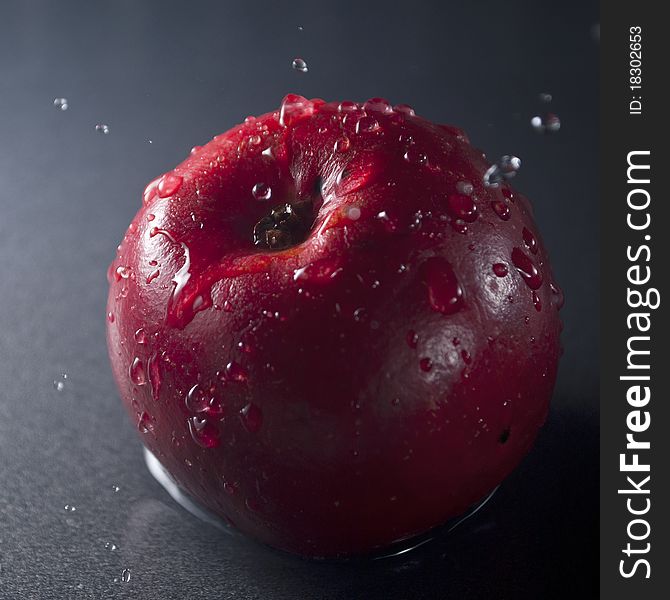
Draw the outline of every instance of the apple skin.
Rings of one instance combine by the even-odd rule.
[[[385,101],[329,103],[288,95],[279,110],[244,122],[199,148],[171,172],[151,183],[109,269],[108,344],[113,372],[124,403],[145,444],[188,494],[242,531],[268,545],[309,557],[339,557],[365,554],[426,531],[462,513],[502,482],[528,451],[547,415],[559,358],[562,294],[556,284],[527,200],[504,183],[488,188],[481,181],[490,164],[458,128],[433,124],[403,105],[393,108]],[[254,228],[276,208],[287,203],[300,208],[302,229],[283,250],[254,244]]]

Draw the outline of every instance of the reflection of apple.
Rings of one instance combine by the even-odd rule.
[[[184,489],[205,506],[264,543],[304,555],[331,556],[364,553],[424,531],[460,514],[502,481],[529,448],[546,415],[558,361],[561,298],[526,200],[505,184],[485,188],[481,179],[490,166],[459,129],[426,122],[405,105],[391,108],[386,101],[327,103],[288,95],[279,111],[246,121],[193,152],[185,162],[147,187],[143,205],[129,228],[110,269],[108,340],[114,373],[124,401],[147,446]]]

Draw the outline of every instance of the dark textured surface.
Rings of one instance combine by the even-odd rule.
[[[590,29],[598,19],[596,3],[415,3],[405,6],[344,2],[320,6],[304,2],[259,6],[253,2],[7,2],[0,5],[0,502],[0,598],[257,598],[261,599],[438,598],[595,598],[597,514],[598,390],[597,46]],[[145,472],[138,437],[123,413],[111,378],[104,340],[105,269],[135,209],[145,182],[176,164],[191,148],[246,117],[275,108],[287,91],[333,99],[385,96],[394,102],[410,102],[424,117],[461,126],[491,156],[513,152],[525,160],[515,185],[534,201],[536,215],[566,295],[563,361],[550,419],[532,453],[477,517],[449,537],[400,558],[374,563],[341,565],[309,563],[224,536],[183,512]],[[527,123],[543,108],[536,95],[548,90],[564,126],[556,136],[537,136]],[[291,59],[303,55],[310,69],[306,75],[291,71]],[[51,102],[64,95],[70,108],[62,113]],[[95,133],[95,123],[107,123],[110,135]],[[122,570],[130,568],[130,582],[121,582]],[[66,373],[62,392],[53,386]]]

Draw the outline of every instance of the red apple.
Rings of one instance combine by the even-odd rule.
[[[367,553],[426,531],[460,514],[497,486],[527,452],[546,416],[558,365],[561,298],[527,200],[503,182],[487,187],[482,180],[490,165],[459,128],[427,122],[406,105],[392,107],[385,101],[328,103],[289,95],[277,111],[246,121],[198,148],[179,166],[151,183],[109,269],[108,342],[113,371],[124,402],[145,444],[184,490],[204,506],[266,544],[302,555],[328,557]]]

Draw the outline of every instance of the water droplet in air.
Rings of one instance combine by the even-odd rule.
[[[446,259],[439,257],[432,257],[425,261],[421,266],[421,271],[424,283],[427,287],[429,303],[433,309],[446,315],[450,315],[459,311],[463,305],[463,291],[450,263]]]
[[[493,165],[486,171],[483,177],[484,184],[488,187],[496,187],[502,182],[515,176],[521,165],[521,161],[518,157],[510,155],[504,155]]]
[[[110,130],[107,124],[96,124],[95,126],[95,130],[100,133],[105,135],[109,134]]]
[[[501,277],[505,277],[508,273],[508,269],[506,265],[502,263],[497,263],[493,265],[492,269],[496,276]]]
[[[67,98],[54,98],[53,103],[54,106],[62,111],[66,111],[68,108],[68,102]]]
[[[113,551],[117,550],[117,546],[113,543],[109,542],[106,542],[104,546],[107,550]]]
[[[74,512],[76,511],[76,507],[72,505],[67,504],[64,506],[64,510],[68,512]]]
[[[264,183],[259,182],[254,185],[252,189],[252,193],[253,197],[257,200],[261,200],[265,201],[271,199],[272,191],[271,187]]]
[[[137,357],[135,357],[129,368],[129,375],[131,379],[136,385],[140,386],[146,384],[146,375],[142,361]]]
[[[249,403],[241,409],[239,414],[242,422],[245,427],[249,432],[254,433],[258,431],[262,424],[262,413],[260,408],[253,403]]]
[[[308,71],[308,66],[306,62],[301,58],[295,58],[292,62],[292,68],[296,71],[303,73],[309,72]]]
[[[548,113],[543,116],[535,116],[530,120],[531,125],[536,132],[549,134],[554,133],[560,130],[561,124],[560,118],[555,113]]]
[[[469,195],[459,194],[450,194],[447,199],[447,209],[450,215],[471,223],[477,219],[477,209],[472,199]]]
[[[512,261],[518,271],[528,286],[533,290],[538,289],[542,283],[542,277],[537,268],[530,258],[521,250],[517,247],[515,247],[512,252]]]
[[[62,373],[60,379],[58,380],[54,380],[53,384],[55,389],[59,392],[63,391],[63,390],[65,386],[65,380],[67,380],[68,376],[66,373]]]
[[[122,570],[121,580],[124,584],[129,582],[131,577],[131,573],[130,569],[127,568]]]
[[[215,425],[204,419],[195,416],[188,419],[188,425],[191,436],[196,443],[202,447],[207,448],[214,448],[219,446],[221,442],[219,431]]]
[[[116,493],[120,491],[120,486],[114,484],[111,486],[112,492]]]

